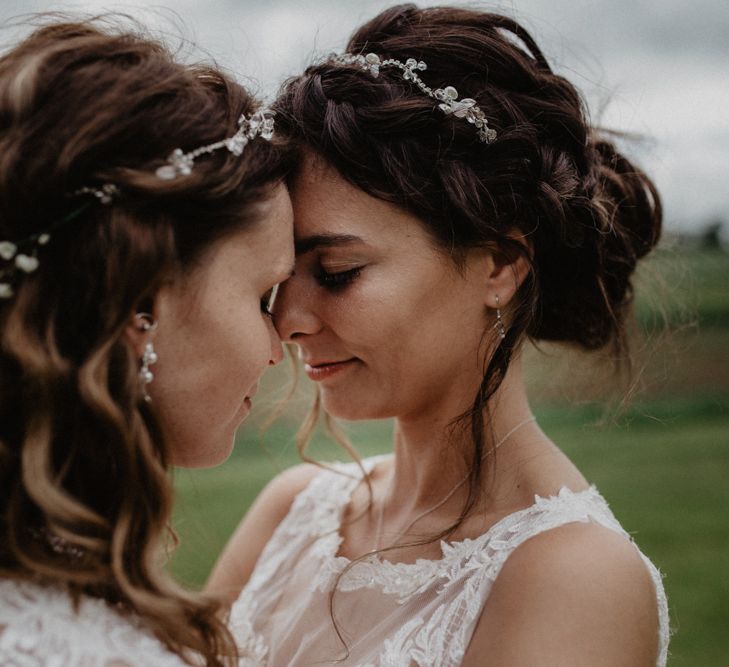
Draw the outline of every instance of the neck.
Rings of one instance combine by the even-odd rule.
[[[425,416],[397,420],[395,435],[395,463],[385,503],[403,508],[407,513],[424,509],[441,499],[467,474],[473,463],[473,447],[470,429],[451,428],[452,421],[466,409],[471,400],[464,397],[461,408],[454,410],[452,406],[458,402],[444,400],[443,405],[431,407]],[[490,447],[506,438],[500,446],[500,455],[529,431],[531,412],[528,402],[519,360],[515,358],[497,392],[490,400],[484,415],[484,456],[491,459],[497,467],[493,472],[498,473],[497,457],[489,457]],[[488,477],[496,481],[496,474]],[[467,492],[465,488],[457,497]]]

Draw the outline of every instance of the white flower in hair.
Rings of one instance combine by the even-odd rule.
[[[477,105],[476,101],[468,97],[458,101],[458,91],[452,86],[448,86],[434,90],[423,82],[418,73],[427,69],[426,63],[412,58],[407,59],[404,63],[396,59],[388,59],[382,60],[379,55],[372,53],[360,55],[346,53],[341,55],[335,54],[330,55],[328,62],[345,65],[355,65],[370,73],[373,77],[377,78],[382,68],[393,67],[402,71],[404,80],[413,82],[424,94],[439,101],[438,108],[447,115],[452,115],[459,119],[464,119],[475,126],[479,140],[488,144],[493,142],[497,136],[496,131],[488,127],[488,121],[484,113]]]
[[[275,119],[273,110],[267,109],[256,111],[249,119],[243,113],[238,120],[239,130],[232,136],[214,143],[200,147],[185,154],[180,148],[175,149],[168,158],[167,164],[160,167],[155,172],[159,179],[172,180],[180,176],[189,175],[192,171],[195,159],[204,154],[209,154],[224,147],[233,154],[240,157],[249,141],[259,136],[266,140],[270,140],[273,135]]]
[[[156,169],[155,173],[158,178],[165,180],[172,180],[190,174],[194,166],[195,159],[205,154],[210,154],[222,148],[226,149],[235,156],[240,156],[249,142],[258,137],[270,141],[274,134],[275,113],[267,107],[252,114],[249,119],[244,113],[238,118],[238,129],[236,133],[217,142],[200,147],[186,153],[179,148],[175,149],[168,158],[166,164]],[[19,275],[32,273],[37,270],[39,263],[37,255],[39,248],[50,241],[52,231],[76,218],[90,206],[90,200],[60,220],[50,225],[46,230],[18,241],[0,241],[0,260],[5,266],[0,265],[0,299],[11,299],[15,292],[13,286]],[[72,192],[70,196],[90,195],[106,206],[111,203],[120,193],[119,187],[112,183],[104,183],[97,186],[84,186]]]

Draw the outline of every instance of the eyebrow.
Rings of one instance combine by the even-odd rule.
[[[321,234],[300,238],[295,241],[295,251],[297,256],[311,252],[316,249],[323,247],[332,247],[360,243],[365,243],[362,238],[354,235],[344,234]]]

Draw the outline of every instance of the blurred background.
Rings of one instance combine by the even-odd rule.
[[[622,148],[655,178],[664,199],[666,219],[662,245],[641,267],[638,278],[633,372],[630,378],[616,374],[607,359],[548,346],[527,350],[527,369],[534,410],[543,429],[572,457],[590,481],[596,483],[623,524],[664,573],[674,629],[670,666],[724,666],[729,658],[729,420],[729,140],[729,76],[729,2],[725,0],[583,0],[520,0],[492,3],[445,2],[419,2],[420,5],[467,5],[507,13],[525,24],[555,67],[583,91],[595,123],[627,133]],[[115,11],[127,13],[179,48],[186,60],[214,59],[263,96],[272,97],[285,77],[300,72],[313,57],[341,50],[351,30],[392,3],[379,0],[206,0],[169,0],[155,5],[96,1],[0,0],[0,45],[9,45],[27,29],[19,15],[40,11],[67,11],[87,14]],[[267,376],[254,416],[242,427],[235,452],[227,463],[213,470],[174,471],[179,500],[174,524],[183,541],[171,559],[172,571],[187,584],[200,586],[223,545],[261,487],[280,470],[299,461],[294,432],[312,398],[304,376],[281,418],[264,430],[265,417],[285,394],[292,371],[284,363]],[[391,436],[390,423],[351,424],[345,429],[362,455],[388,450]],[[322,433],[309,447],[309,455],[322,461],[347,457]]]

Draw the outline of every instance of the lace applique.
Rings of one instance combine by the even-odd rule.
[[[0,659],[0,663],[5,667],[107,667],[111,665],[127,665],[131,667],[183,667],[186,663],[178,656],[167,650],[165,646],[134,617],[123,616],[102,600],[87,598],[82,600],[78,614],[74,612],[71,599],[63,589],[26,582],[5,579],[0,581],[0,629]]]
[[[327,598],[335,582],[342,593],[376,591],[392,599],[390,604],[383,599],[383,617],[393,621],[388,630],[363,659],[343,663],[371,667],[409,667],[414,663],[422,667],[443,667],[460,665],[476,623],[493,584],[510,554],[526,540],[542,532],[573,522],[594,522],[631,539],[613,516],[606,502],[594,487],[577,493],[563,487],[556,496],[545,497],[535,496],[533,505],[504,517],[479,537],[450,543],[441,542],[442,557],[437,560],[420,559],[413,563],[395,563],[382,559],[376,554],[355,562],[336,555],[341,545],[340,527],[342,515],[359,480],[353,478],[358,470],[351,464],[338,467],[348,477],[327,471],[317,476],[295,500],[291,510],[265,548],[250,582],[233,608],[240,625],[232,629],[243,647],[265,664],[267,646],[276,646],[276,640],[257,630],[266,623],[259,616],[276,607],[278,598],[270,598],[266,586],[287,577],[300,559],[308,563],[303,593],[313,600]],[[655,585],[659,612],[659,645],[658,667],[665,666],[669,635],[667,606],[660,573],[641,552]],[[364,461],[366,471],[371,469],[381,457]],[[427,605],[430,612],[405,612],[405,608],[421,610]],[[302,608],[304,600],[296,599],[296,606]],[[330,623],[330,618],[322,618],[321,623]],[[347,572],[336,580],[349,565]]]

